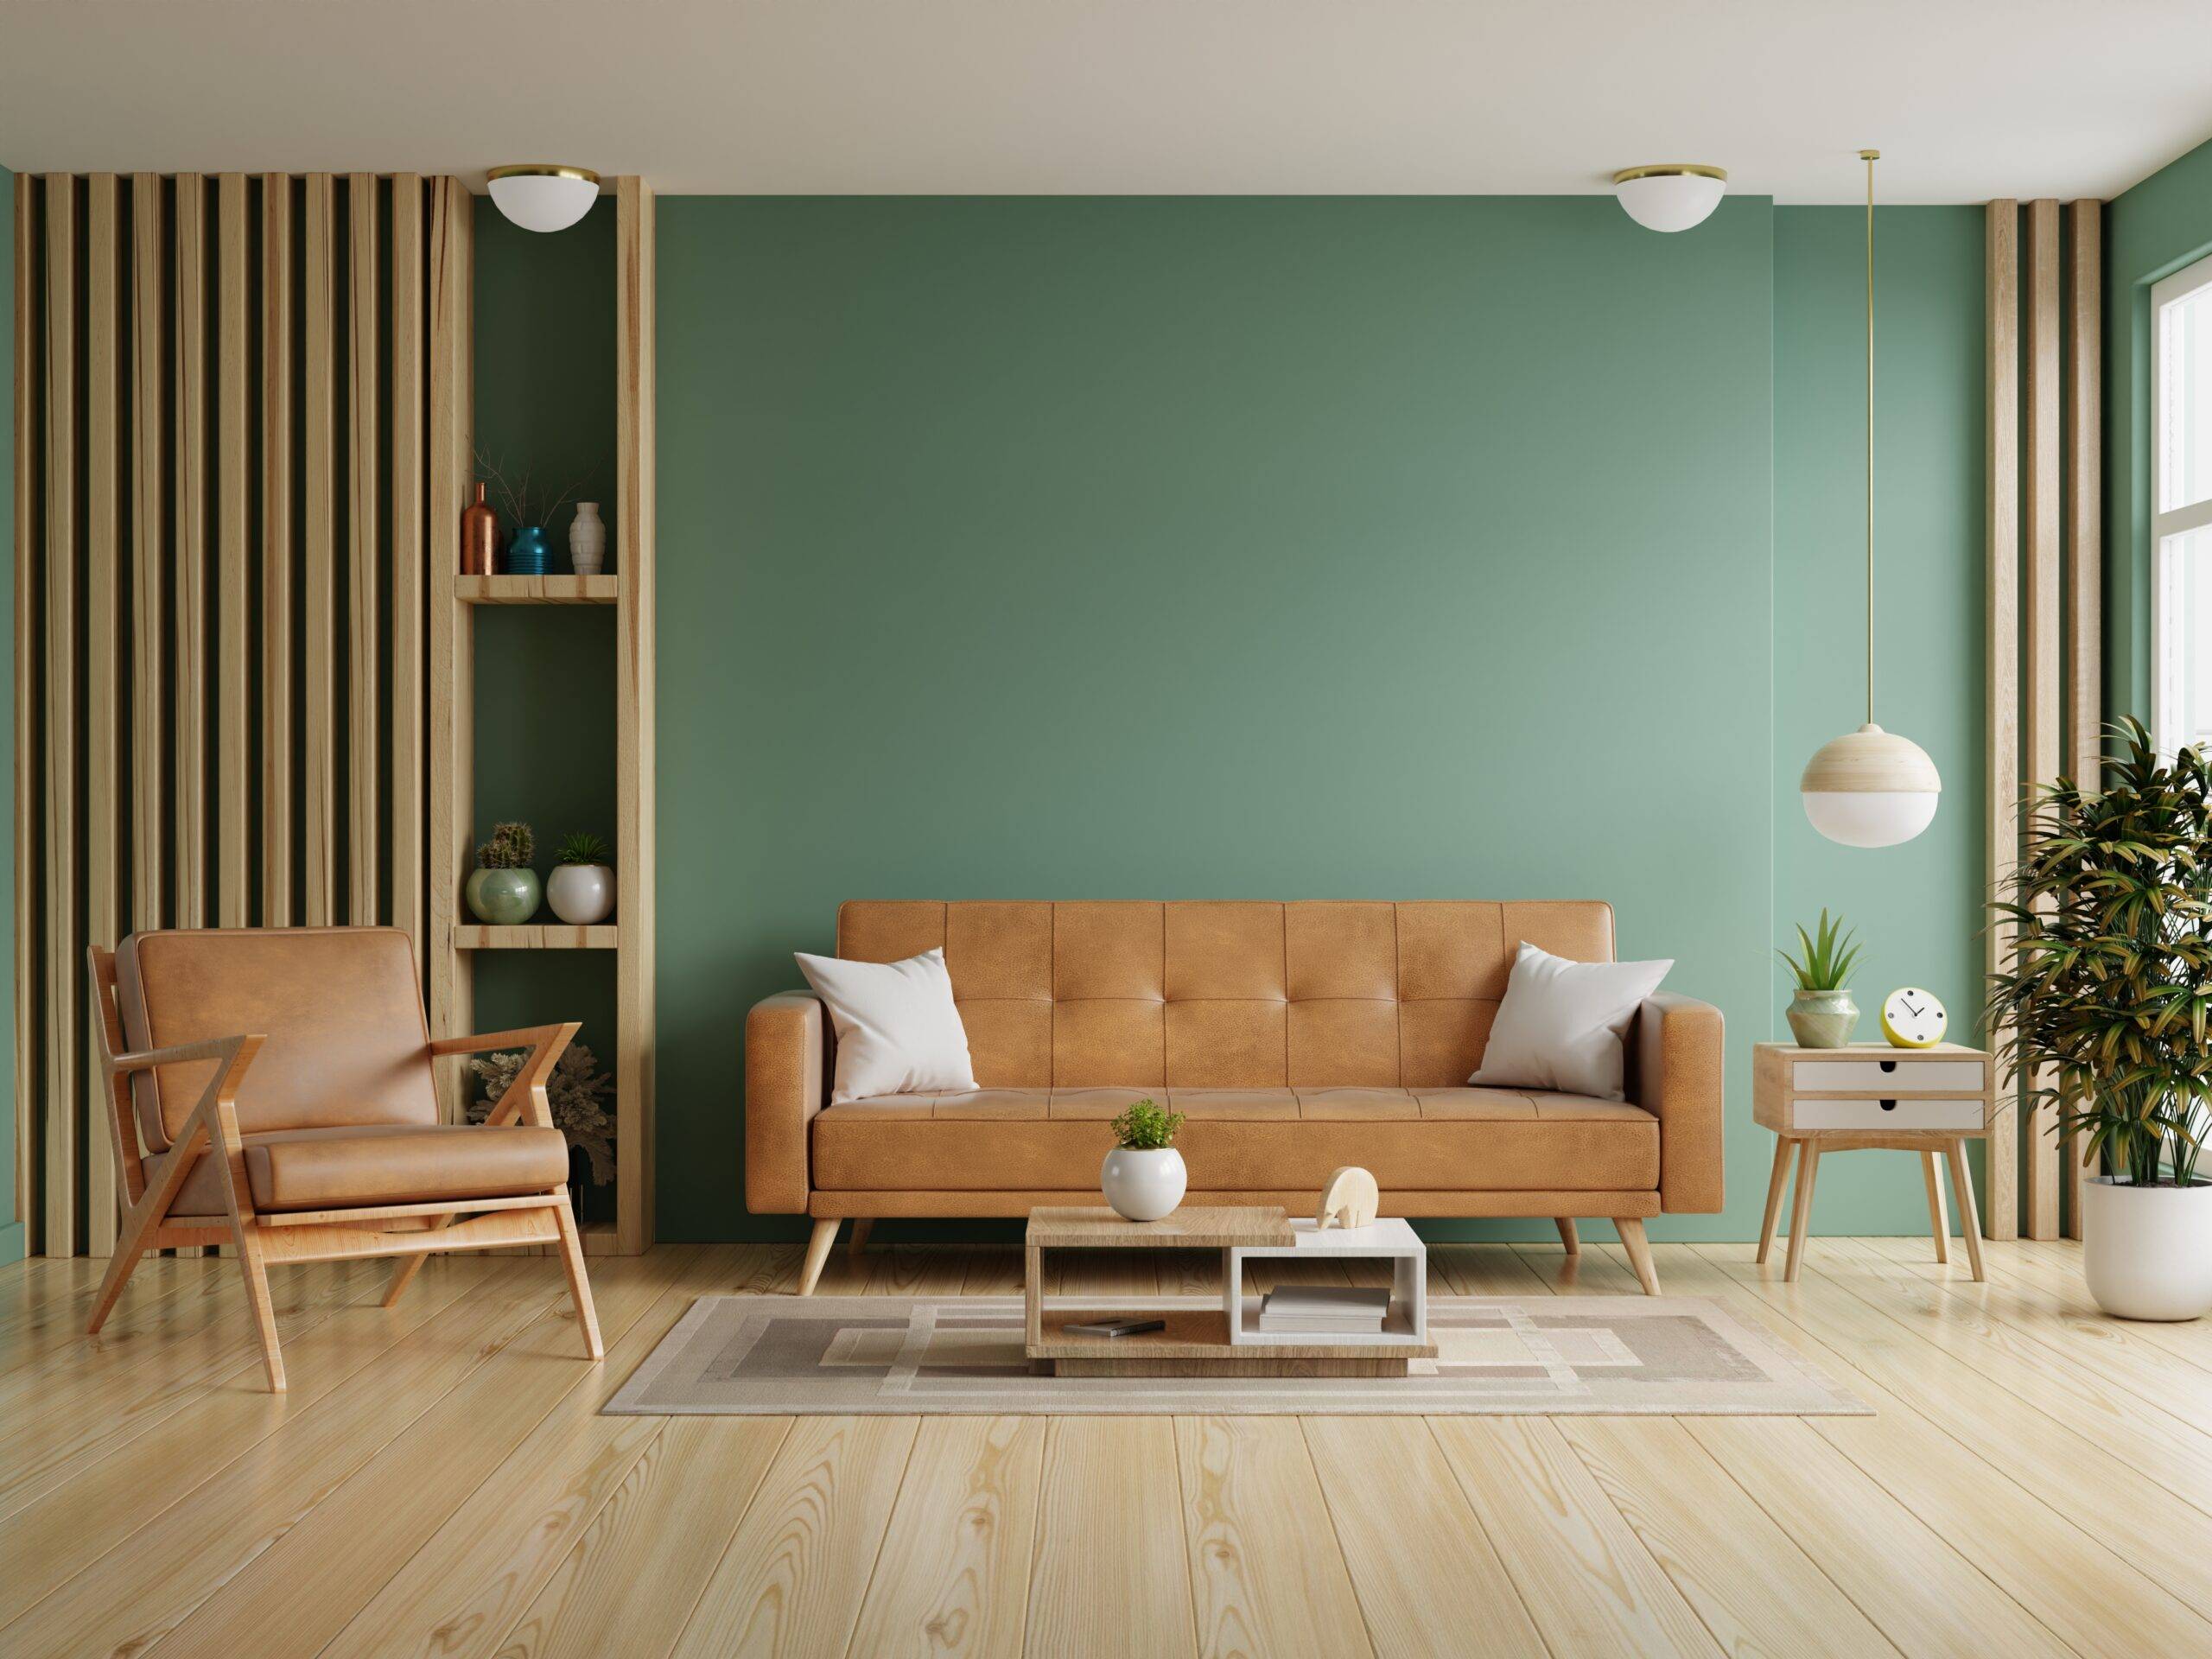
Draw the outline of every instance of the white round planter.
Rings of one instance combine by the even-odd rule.
[[[2170,1322],[2196,1319],[2212,1310],[2212,1183],[2187,1187],[2136,1186],[2099,1176],[2082,1182],[2084,1268],[2088,1290],[2101,1308],[2120,1318]]]
[[[1180,1153],[1173,1147],[1148,1150],[1131,1150],[1117,1147],[1108,1152],[1102,1166],[1101,1187],[1108,1204],[1123,1217],[1135,1222],[1163,1219],[1176,1209],[1186,1192],[1187,1173]]]
[[[546,899],[556,915],[571,925],[590,925],[602,921],[612,911],[614,895],[613,870],[604,865],[562,864],[556,867],[545,883]]]

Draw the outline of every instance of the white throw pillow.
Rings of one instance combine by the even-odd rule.
[[[1474,1086],[1534,1088],[1613,1101],[1624,1099],[1625,1033],[1642,1001],[1655,993],[1674,964],[1672,960],[1595,963],[1571,962],[1522,941],[1479,1069],[1467,1080]]]
[[[795,953],[796,961],[830,1014],[837,1040],[832,1105],[881,1095],[935,1090],[974,1090],[976,1087],[965,1030],[957,1010],[942,949],[892,963],[875,963]]]

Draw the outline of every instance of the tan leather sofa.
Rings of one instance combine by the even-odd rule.
[[[835,1040],[823,1005],[807,990],[771,995],[750,1010],[746,1030],[746,1192],[750,1211],[815,1218],[801,1293],[810,1290],[842,1218],[1024,1216],[1036,1204],[1099,1203],[1099,1166],[1112,1141],[1105,1122],[1147,1094],[1186,1116],[1179,1141],[1190,1173],[1189,1203],[1274,1204],[1309,1211],[1334,1167],[1364,1165],[1379,1181],[1384,1214],[1410,1217],[1554,1217],[1573,1248],[1572,1217],[1613,1218],[1648,1289],[1653,1289],[1642,1219],[1666,1211],[1716,1212],[1722,1205],[1722,1018],[1717,1007],[1670,993],[1647,1001],[1629,1034],[1627,1103],[1465,1085],[1479,1062],[1520,941],[1580,961],[1613,959],[1613,912],[1605,902],[854,902],[839,910],[836,955],[885,962],[944,948],[980,1087],[973,1092],[900,1095],[828,1106]]]

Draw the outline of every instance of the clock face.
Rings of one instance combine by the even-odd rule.
[[[1881,1007],[1881,1024],[1885,1036],[1893,1046],[1906,1047],[1927,1047],[1942,1040],[1948,1027],[1948,1015],[1943,1005],[1932,993],[1916,987],[1904,987],[1888,995]]]

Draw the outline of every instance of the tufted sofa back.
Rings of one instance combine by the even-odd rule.
[[[1615,949],[1612,910],[1605,901],[1421,902],[848,901],[839,910],[836,954],[849,959],[888,962],[943,947],[982,1088],[1152,1087],[1195,1089],[1448,1086],[1462,1083],[1479,1062],[1520,941],[1578,961],[1611,961]]]

